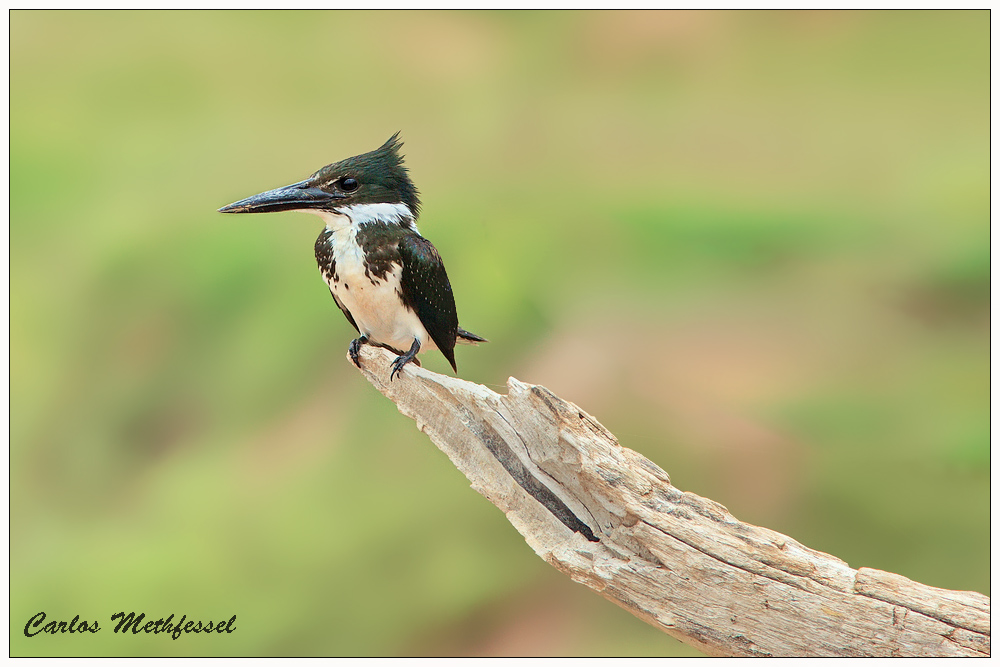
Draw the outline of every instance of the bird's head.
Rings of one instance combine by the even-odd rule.
[[[366,212],[366,218],[378,214],[378,218],[415,221],[419,212],[418,191],[409,177],[398,149],[402,146],[398,131],[378,149],[325,166],[303,181],[255,195],[220,208],[222,213],[254,213],[297,210],[322,214],[351,214],[351,211]]]

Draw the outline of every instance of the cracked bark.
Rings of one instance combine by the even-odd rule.
[[[560,571],[674,637],[711,655],[990,656],[990,599],[978,593],[936,589],[892,573],[866,568],[855,570],[836,557],[806,547],[778,532],[738,521],[719,503],[673,488],[667,474],[653,462],[625,447],[592,416],[543,388],[510,378],[506,396],[465,380],[440,375],[410,364],[392,383],[388,382],[392,353],[366,345],[361,350],[362,374],[425,432],[470,481],[473,488],[497,506],[541,558]]]

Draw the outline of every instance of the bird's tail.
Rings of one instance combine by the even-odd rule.
[[[477,345],[482,342],[488,342],[488,340],[484,338],[458,327],[456,343],[463,344]]]

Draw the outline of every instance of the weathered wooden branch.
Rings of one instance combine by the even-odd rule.
[[[711,655],[990,656],[990,599],[978,593],[944,590],[917,583],[899,575],[868,568],[853,569],[838,558],[808,548],[775,531],[739,522],[719,503],[673,488],[666,472],[641,455],[622,446],[595,418],[544,388],[509,378],[507,396],[480,385],[437,374],[410,363],[394,381],[388,382],[392,353],[365,345],[361,358],[363,375],[421,429],[471,481],[472,487],[501,509],[535,552],[552,566],[663,631]]]

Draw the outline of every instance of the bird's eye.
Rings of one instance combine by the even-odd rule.
[[[347,177],[340,180],[339,185],[340,189],[345,192],[352,192],[358,189],[359,185],[358,181],[353,178]]]

